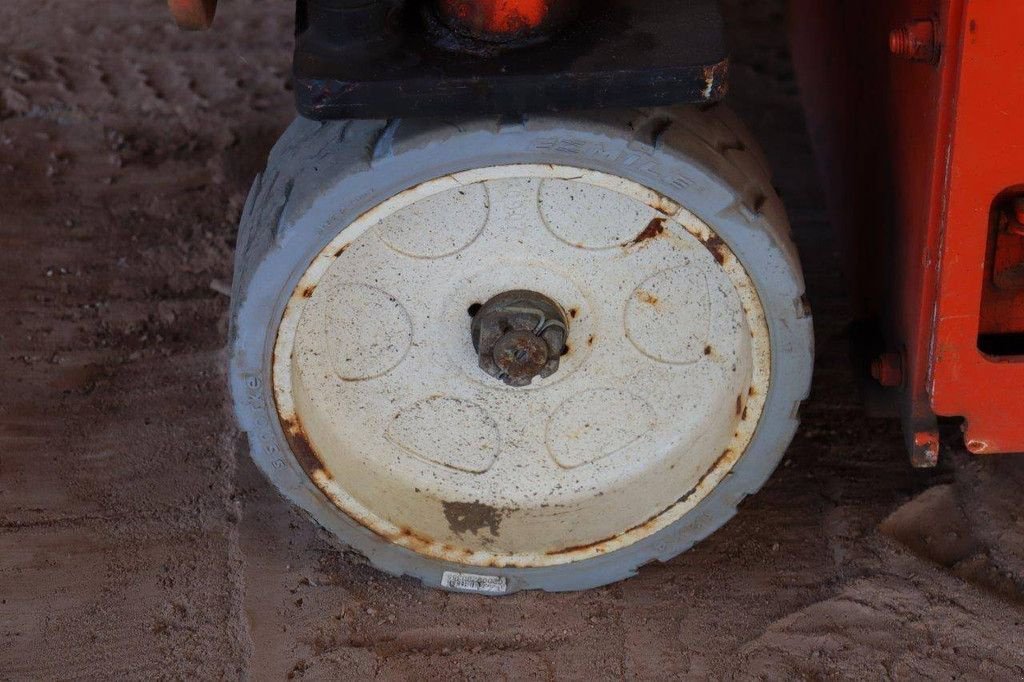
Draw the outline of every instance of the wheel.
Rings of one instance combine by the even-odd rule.
[[[799,264],[784,212],[756,146],[727,108],[715,106],[509,120],[295,122],[279,141],[248,199],[240,227],[232,301],[230,377],[236,413],[260,468],[284,495],[377,568],[449,590],[504,594],[524,589],[579,590],[627,578],[650,561],[671,559],[727,522],[742,499],[765,483],[794,434],[812,368],[812,328]]]

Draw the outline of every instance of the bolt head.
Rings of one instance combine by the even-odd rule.
[[[505,382],[510,385],[518,385],[524,381],[528,384],[534,377],[541,374],[549,358],[549,351],[547,343],[544,339],[528,331],[512,331],[501,337],[495,345],[492,354],[496,364],[506,376]]]
[[[895,56],[913,61],[924,62],[937,62],[939,52],[934,21],[930,19],[923,19],[910,22],[904,26],[891,30],[889,37],[889,50]]]

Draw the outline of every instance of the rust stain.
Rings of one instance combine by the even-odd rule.
[[[742,396],[737,396],[736,401],[736,413],[738,417],[741,414],[743,410]]]
[[[642,302],[652,306],[657,306],[659,302],[659,298],[655,295],[647,291],[643,290],[638,290],[636,294],[637,298]]]
[[[748,418],[748,410],[747,406],[744,406],[742,413],[741,418],[742,421],[746,421]]]
[[[505,511],[479,502],[443,502],[443,510],[451,530],[458,535],[462,535],[468,532],[478,536],[480,531],[486,528],[491,535],[495,537],[499,535],[500,524],[505,515]]]
[[[297,416],[281,420],[286,438],[296,459],[304,471],[311,476],[318,473],[329,479],[333,479],[332,475],[317,455],[300,421]]]
[[[646,203],[653,209],[667,215],[675,215],[679,210],[680,206],[676,203],[666,197],[659,195],[655,201]]]
[[[748,395],[752,397],[756,395],[757,394],[757,390],[754,386],[750,386],[748,390]]]
[[[710,468],[701,476],[696,485],[680,498],[672,505],[662,512],[663,514],[676,505],[685,502],[699,490],[707,478],[723,464],[728,459],[733,455],[733,450],[726,448]]]
[[[572,319],[575,319],[578,315],[579,312],[577,308],[572,308],[569,310],[569,314]]]
[[[716,235],[711,235],[704,243],[720,265],[724,265],[729,251],[728,247],[722,239]]]
[[[726,448],[713,464],[701,477],[695,486],[682,496],[672,505],[667,508],[661,513],[663,514],[678,504],[684,503],[698,491],[701,487],[707,478],[723,464],[728,459],[733,455],[733,450]]]
[[[654,218],[637,236],[630,244],[631,246],[640,244],[644,242],[658,237],[664,233],[665,230],[666,218]]]
[[[588,339],[588,346],[593,346],[593,345],[595,341],[595,337],[594,335],[590,335]]]
[[[344,254],[348,248],[349,248],[350,244],[347,244],[342,246],[339,250],[335,252],[334,257],[337,258]]]
[[[713,347],[711,345],[707,345],[704,349],[704,355],[708,356],[712,355],[713,351]]]
[[[598,541],[593,543],[568,547],[563,549],[555,550],[546,552],[546,556],[557,556],[570,554],[587,551],[595,550],[602,554],[604,550],[600,546],[620,537],[616,535]]]
[[[594,542],[546,552],[547,556],[557,556],[589,551],[595,551],[603,554],[606,550],[603,546],[616,540],[621,537],[626,536],[637,531],[642,530],[655,523],[659,517],[674,505],[671,506],[651,517],[642,523],[635,526],[619,534],[608,537]]]
[[[305,288],[302,293],[303,298],[308,299],[312,297],[315,291],[315,285],[312,285]]]
[[[408,528],[404,527],[400,529],[399,533],[396,537],[386,538],[391,541],[399,543],[408,548],[418,552],[429,550],[435,546],[435,541],[428,537],[419,534]]]
[[[318,473],[329,480],[333,480],[333,476],[317,455],[299,419],[294,417],[280,419],[288,442],[296,460],[307,474],[321,487],[315,478]],[[386,532],[361,518],[350,515],[349,516],[371,531],[388,542],[396,543],[418,552],[428,553],[436,547],[436,541],[426,536],[417,533],[410,528],[404,527],[397,532]]]

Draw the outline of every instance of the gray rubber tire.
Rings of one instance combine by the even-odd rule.
[[[669,560],[717,530],[735,514],[738,503],[763,485],[784,454],[797,428],[799,407],[809,391],[813,360],[813,333],[799,261],[783,206],[771,186],[765,159],[735,116],[722,105],[704,109],[689,107],[536,117],[512,121],[477,119],[459,121],[417,120],[318,122],[296,119],[273,149],[265,172],[257,178],[246,203],[239,232],[232,298],[230,346],[230,380],[236,415],[249,440],[253,460],[280,491],[346,545],[386,573],[416,577],[429,587],[440,587],[444,571],[505,577],[508,593],[526,589],[557,591],[588,589],[628,578],[648,562]],[[771,345],[771,383],[761,422],[748,449],[720,485],[677,523],[624,549],[584,561],[535,569],[496,569],[469,567],[432,560],[387,542],[348,517],[324,497],[292,456],[277,417],[271,387],[272,352],[284,307],[312,259],[354,218],[399,192],[439,176],[480,167],[539,163],[563,164],[610,173],[641,183],[681,204],[712,226],[744,265],[756,285],[768,319]]]

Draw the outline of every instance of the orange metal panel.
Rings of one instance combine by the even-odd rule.
[[[1024,31],[1024,3],[1007,0],[975,0],[967,2],[957,27],[961,35],[953,126],[943,204],[942,239],[931,363],[930,390],[936,414],[965,417],[965,438],[969,449],[975,453],[1024,452],[1024,357],[991,357],[977,349],[978,335],[982,328],[982,300],[987,276],[992,276],[986,264],[993,227],[992,206],[1008,189],[1024,186]],[[1024,308],[1024,294],[1016,293],[1007,308],[1015,311]]]
[[[829,197],[830,209],[843,237],[858,323],[880,332],[876,375],[897,397],[913,462],[921,467],[936,463],[938,452],[938,416],[964,417],[968,447],[977,452],[1024,452],[1024,357],[992,357],[979,350],[979,334],[1024,332],[1024,284],[1023,243],[1017,242],[1013,223],[1004,230],[992,207],[1013,207],[1013,197],[1024,192],[1024,2],[1013,0],[863,0],[859,2],[792,0],[793,44],[809,121]]]
[[[898,348],[903,356],[904,382],[900,407],[913,463],[918,466],[936,465],[938,458],[938,426],[928,390],[941,243],[947,163],[955,106],[963,0],[913,0],[895,3],[876,2],[889,26],[895,29],[926,19],[934,20],[938,59],[934,63],[908,60],[898,55],[887,55],[882,103],[887,113],[888,147],[882,152],[890,154],[888,186],[882,196],[891,196],[891,211],[886,217],[891,226],[889,245],[878,245],[892,249],[889,263],[893,302],[885,306],[885,325],[894,348]]]
[[[894,56],[889,49],[903,47],[905,41],[890,41],[892,29],[905,29],[907,38],[925,34],[914,29],[919,20],[934,20],[932,35],[941,45],[958,44],[961,0],[865,0],[853,3],[815,0],[791,0],[793,48],[811,135],[828,195],[830,212],[841,236],[857,324],[881,332],[885,347],[862,349],[866,353],[885,351],[886,363],[877,363],[878,374],[894,392],[904,424],[907,445],[916,466],[932,466],[938,461],[939,430],[927,391],[935,301],[943,191],[956,80],[956,50],[920,50],[932,61],[910,60],[919,50],[899,50],[904,56]]]

